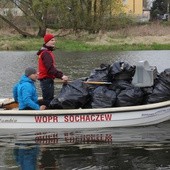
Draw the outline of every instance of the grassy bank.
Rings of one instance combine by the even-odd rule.
[[[63,36],[58,32],[51,32],[57,35],[61,35],[57,39],[56,48],[67,51],[112,51],[110,50],[116,51],[139,50],[170,50],[170,26],[162,25],[158,23],[147,25],[141,25],[133,27],[128,27],[113,31],[109,32],[101,32],[94,35],[90,35],[86,32],[72,33],[67,34],[67,36]],[[0,50],[19,51],[27,51],[38,50],[42,46],[43,42],[43,38],[24,38],[16,33],[5,33],[2,30],[0,33]]]
[[[120,38],[115,40],[117,41],[114,41],[114,39],[108,43],[109,42],[104,43],[100,43],[97,41],[89,41],[85,42],[84,40],[70,40],[63,38],[59,38],[57,39],[57,43],[56,45],[58,49],[69,51],[111,51],[109,50],[118,51],[137,50],[170,50],[170,43],[164,43],[166,44],[161,43],[151,42],[152,43],[140,42],[136,43],[131,41],[130,40],[128,44],[126,41],[126,38]],[[42,46],[43,40],[42,38],[21,38],[20,36],[8,37],[4,36],[0,36],[0,50],[3,51],[28,51],[37,50]]]

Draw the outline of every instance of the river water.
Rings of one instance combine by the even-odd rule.
[[[154,126],[134,128],[118,128],[96,129],[81,130],[79,129],[69,131],[43,130],[12,130],[4,131],[0,130],[0,170],[12,169],[19,170],[19,169],[26,170],[27,166],[29,170],[42,169],[65,170],[125,170],[166,170],[170,169],[170,122],[166,122]],[[56,59],[58,68],[60,69],[73,80],[83,77],[88,77],[92,69],[99,67],[101,63],[111,64],[116,61],[125,61],[132,65],[136,65],[138,61],[147,60],[151,66],[157,66],[158,71],[161,72],[166,68],[170,68],[170,51],[140,51],[118,52],[65,52],[57,50],[56,53]],[[37,67],[37,58],[35,50],[30,52],[0,52],[0,98],[12,97],[12,87],[18,80],[23,73],[26,67],[30,66]],[[55,94],[57,94],[61,87],[61,85],[57,84],[55,86]],[[39,82],[36,82],[38,92],[41,96],[41,92],[39,86]]]

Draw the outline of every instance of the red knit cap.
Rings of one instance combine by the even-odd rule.
[[[47,34],[44,36],[44,40],[45,44],[48,42],[53,38],[54,38],[54,35],[52,34]]]

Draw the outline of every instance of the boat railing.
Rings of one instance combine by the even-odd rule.
[[[135,111],[139,111],[150,110],[165,107],[169,107],[170,110],[170,100],[168,101],[157,103],[144,105],[120,107],[106,108],[88,109],[80,109],[82,108],[76,109],[64,109],[46,110],[24,110],[20,111],[15,109],[11,110],[0,110],[0,114],[18,115],[25,115],[23,114],[31,115],[35,115],[52,114],[50,115],[59,114],[68,114],[80,114],[85,113],[83,114],[89,113],[93,114],[100,113],[111,113],[124,112]]]

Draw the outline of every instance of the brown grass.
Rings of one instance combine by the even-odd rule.
[[[166,26],[162,24],[158,23],[160,22],[157,22],[153,23],[144,25],[134,26],[129,26],[125,28],[119,30],[114,33],[117,34],[127,36],[165,36],[169,34],[170,34],[170,26]]]
[[[152,24],[133,26],[128,26],[125,28],[120,29],[115,31],[105,32],[100,32],[97,36],[95,35],[93,40],[88,42],[87,43],[99,45],[101,44],[102,45],[107,44],[105,45],[114,44],[141,44],[139,43],[148,44],[156,43],[161,44],[170,44],[170,26],[164,26],[163,24],[157,23],[152,23]]]
[[[146,25],[130,26],[125,27],[127,28],[122,28],[118,30],[105,32],[107,31],[101,31],[97,34],[93,34],[89,35],[86,31],[81,31],[76,33],[71,30],[60,30],[56,31],[48,29],[47,32],[50,32],[55,34],[59,36],[64,36],[66,39],[81,40],[87,43],[88,44],[100,45],[119,44],[141,44],[139,43],[148,44],[156,43],[161,44],[170,44],[170,24],[169,26],[158,22],[153,22],[155,23],[144,24]],[[6,29],[6,28],[0,30],[0,35],[8,36],[12,37],[18,35],[18,33],[13,29]]]

